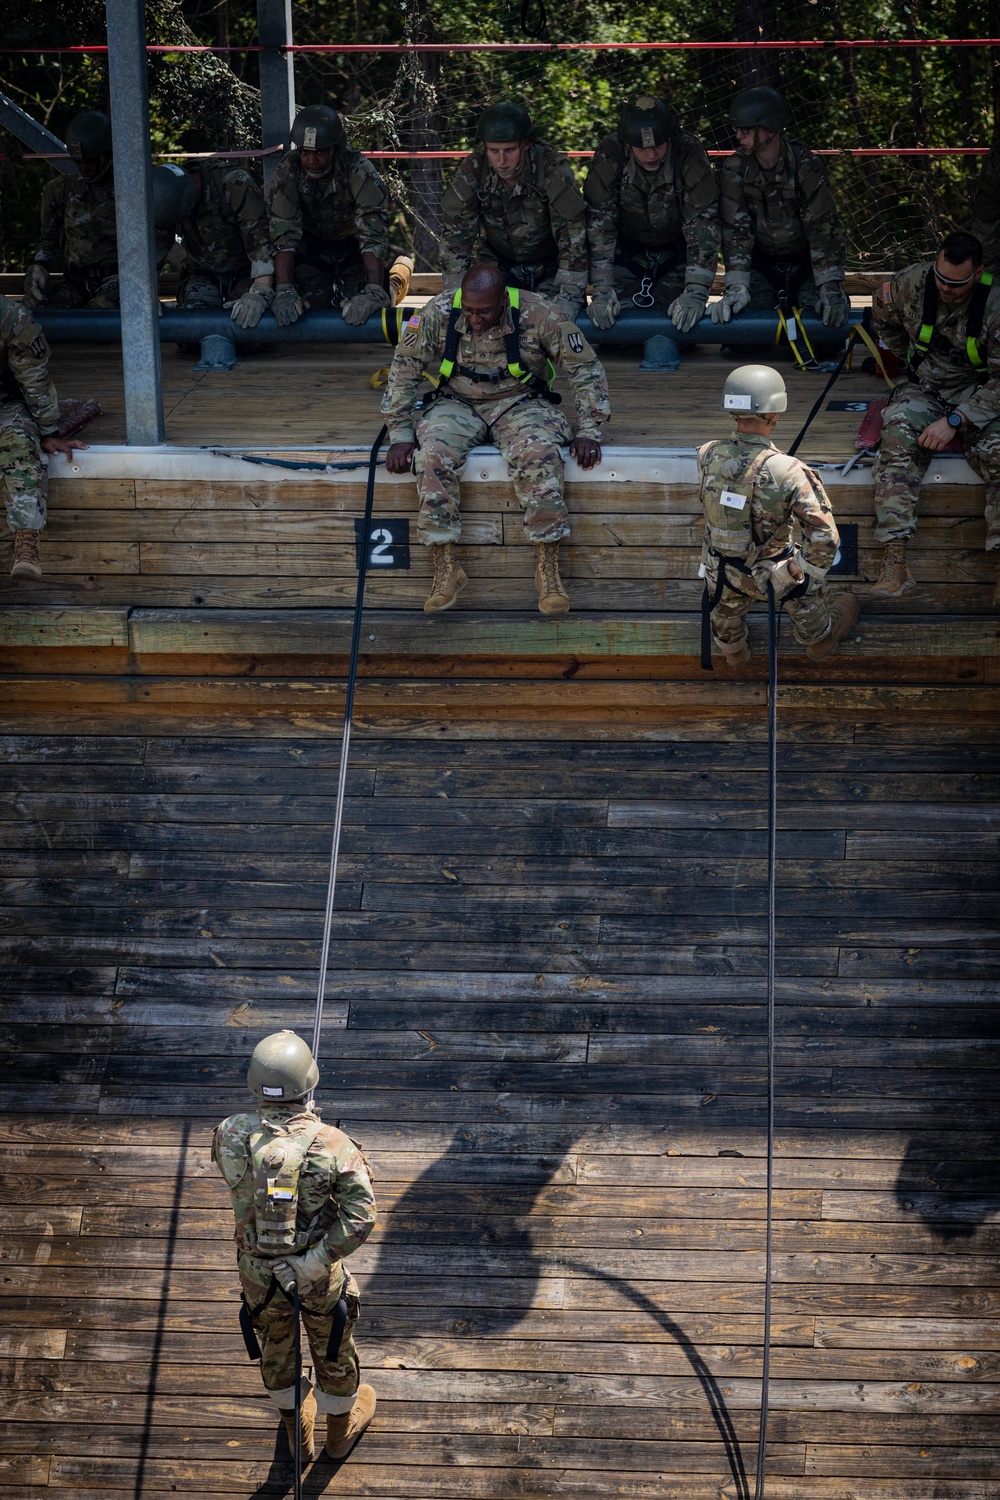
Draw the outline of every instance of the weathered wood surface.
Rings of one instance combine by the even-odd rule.
[[[324,1038],[325,1111],[363,1141],[376,1172],[380,1225],[353,1263],[364,1295],[361,1354],[381,1401],[373,1430],[339,1472],[319,1461],[306,1489],[345,1498],[747,1500],[757,1430],[764,1242],[764,745],[759,734],[705,712],[659,743],[510,742],[495,736],[358,737],[354,744]],[[242,1067],[257,1038],[282,1024],[309,1031],[338,745],[336,735],[202,733],[5,735],[0,740],[1,1040],[5,1056],[0,1123],[0,1494],[80,1500],[288,1494],[288,1454],[238,1335],[230,1210],[208,1155],[214,1119],[243,1105]],[[831,720],[784,715],[780,781],[775,1279],[768,1497],[795,1500],[994,1500],[1000,1471],[1000,1243],[996,1066],[1000,1037],[1000,735],[959,696],[947,718],[881,719],[859,689],[861,712]]]

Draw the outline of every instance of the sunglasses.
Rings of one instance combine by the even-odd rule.
[[[935,279],[944,286],[955,288],[965,286],[972,282],[976,276],[976,271],[967,277],[957,279],[944,276],[934,267],[934,273]]]

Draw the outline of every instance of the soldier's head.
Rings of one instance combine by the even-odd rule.
[[[773,88],[761,86],[744,89],[734,97],[730,107],[729,120],[736,141],[737,149],[745,156],[756,155],[763,160],[772,157],[776,160],[780,149],[780,135],[790,122],[791,115],[783,95]]]
[[[470,329],[475,334],[482,334],[498,324],[503,316],[508,303],[505,276],[496,264],[481,263],[471,267],[464,275],[461,285],[461,309]]]
[[[510,102],[499,102],[489,106],[480,116],[477,127],[477,139],[483,142],[490,165],[504,181],[514,181],[521,171],[530,146],[533,132],[529,113],[522,105]]]
[[[200,176],[190,173],[174,163],[163,163],[152,167],[151,186],[154,224],[157,229],[172,230],[184,218],[188,216],[196,205],[200,196],[201,184]]]
[[[329,106],[314,105],[305,107],[297,113],[290,132],[290,146],[298,150],[302,168],[310,178],[321,178],[330,172],[334,150],[343,149],[347,142],[346,132],[339,114]]]
[[[112,135],[110,118],[104,112],[96,110],[86,110],[79,113],[70,121],[66,131],[66,141],[67,153],[74,162],[81,177],[88,181],[97,178],[106,168],[112,155]]]
[[[726,379],[723,391],[722,407],[735,417],[738,432],[765,435],[769,435],[777,424],[779,417],[787,408],[787,395],[784,382],[780,374],[772,368],[764,365],[747,365],[735,368]]]
[[[677,130],[679,123],[678,115],[664,100],[648,95],[642,95],[624,105],[618,127],[618,136],[630,149],[639,166],[651,174],[658,169],[667,154],[671,135]]]
[[[971,297],[982,276],[984,269],[984,255],[982,243],[976,236],[961,230],[948,235],[942,243],[935,261],[934,274],[939,300],[948,305],[960,304]]]
[[[315,1089],[319,1078],[318,1067],[306,1042],[290,1030],[282,1030],[265,1038],[257,1044],[251,1057],[247,1077],[248,1087],[263,1104],[283,1104],[300,1102]]]

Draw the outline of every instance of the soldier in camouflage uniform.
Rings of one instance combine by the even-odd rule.
[[[914,264],[887,280],[873,295],[875,333],[905,363],[909,355],[908,378],[896,385],[885,411],[880,449],[874,468],[876,521],[875,540],[886,545],[879,579],[871,589],[874,597],[895,597],[913,586],[914,580],[906,562],[906,542],[915,534],[920,485],[932,455],[959,438],[969,462],[985,483],[986,550],[998,552],[994,605],[1000,605],[1000,428],[1000,285],[991,285],[984,274],[982,245],[974,236],[959,231],[946,237],[935,260]],[[980,323],[974,339],[969,331],[973,317]],[[927,341],[920,339],[923,326],[932,331]]]
[[[339,1129],[322,1124],[310,1098],[320,1075],[307,1045],[291,1031],[281,1031],[259,1042],[251,1059],[247,1084],[260,1101],[255,1111],[229,1116],[215,1131],[211,1154],[230,1189],[245,1313],[259,1342],[262,1380],[285,1425],[291,1447],[294,1443],[295,1370],[294,1351],[295,1316],[291,1294],[295,1284],[313,1363],[315,1394],[306,1393],[301,1410],[302,1452],[312,1459],[315,1414],[327,1415],[327,1456],[343,1459],[369,1423],[377,1405],[373,1388],[362,1384],[353,1334],[359,1312],[359,1289],[342,1262],[366,1241],[376,1221],[376,1208],[368,1169],[362,1151]],[[340,1327],[339,1344],[331,1349],[331,1336]]]
[[[294,323],[305,308],[324,308],[336,299],[346,322],[359,325],[390,302],[385,262],[389,246],[388,201],[384,184],[372,162],[348,145],[344,127],[336,112],[325,106],[311,106],[299,112],[291,129],[291,149],[280,163],[272,180],[268,201],[275,266],[274,316],[281,325]]]
[[[582,333],[542,298],[507,287],[499,266],[485,264],[467,271],[458,293],[441,294],[406,323],[391,368],[382,407],[389,429],[388,472],[416,472],[419,501],[418,535],[431,550],[435,577],[424,610],[430,614],[450,607],[468,580],[454,554],[461,533],[459,473],[472,447],[495,441],[508,465],[516,495],[524,511],[525,533],[536,549],[536,585],[542,614],[565,614],[570,602],[558,569],[558,545],[570,530],[563,492],[564,464],[559,445],[568,443],[577,463],[586,470],[601,462],[601,424],[610,414],[605,373]],[[564,371],[574,392],[577,420],[576,437],[566,415],[548,399],[547,369]],[[417,400],[427,389],[424,372],[441,377],[435,394],[417,415]]]
[[[726,273],[724,297],[710,308],[714,321],[724,322],[747,307],[757,309],[801,307],[819,311],[826,326],[846,325],[851,310],[844,284],[846,244],[835,201],[818,158],[803,144],[783,134],[790,117],[786,101],[776,90],[760,87],[742,91],[733,100],[729,117],[738,147],[721,168],[720,212]]]
[[[57,394],[48,372],[49,346],[37,322],[20,306],[0,293],[0,472],[8,525],[14,536],[13,578],[34,580],[42,577],[37,540],[46,523],[47,477],[41,453],[70,455],[74,450],[87,448],[87,443],[58,436],[59,410]]]
[[[453,292],[475,260],[499,264],[508,285],[552,299],[563,316],[573,321],[584,305],[588,275],[585,205],[567,158],[546,144],[534,140],[530,115],[520,104],[500,103],[489,106],[478,121],[476,149],[460,164],[441,200],[439,240],[444,289]]]
[[[600,141],[584,184],[593,294],[588,311],[595,328],[611,328],[625,300],[640,306],[665,308],[678,330],[685,333],[702,317],[716,272],[721,240],[716,179],[701,141],[680,129],[677,114],[662,100],[644,95],[624,107],[617,132]]]
[[[119,302],[117,247],[111,127],[109,118],[100,111],[83,111],[70,122],[66,135],[67,152],[77,165],[77,176],[60,175],[44,187],[41,206],[41,241],[33,261],[25,273],[24,304],[30,311],[43,303],[62,308],[118,308]],[[51,269],[63,268],[63,281],[50,297],[48,291]]]
[[[745,618],[753,605],[767,598],[768,583],[788,613],[795,636],[812,660],[826,659],[857,621],[860,606],[852,594],[839,594],[831,604],[823,582],[839,548],[839,534],[825,490],[815,472],[775,447],[770,438],[781,412],[787,409],[787,395],[780,374],[766,366],[753,365],[736,368],[724,382],[723,407],[735,416],[737,431],[732,439],[709,442],[699,449],[700,498],[707,518],[700,573],[706,580],[706,608],[710,610],[712,639],[731,666],[742,666],[751,660]]]
[[[184,247],[183,267],[177,293],[177,307],[206,308],[232,307],[232,318],[242,327],[254,327],[273,300],[273,269],[267,213],[262,191],[246,170],[221,160],[192,163],[186,169],[170,163],[152,168],[153,219],[158,230],[174,232]]]

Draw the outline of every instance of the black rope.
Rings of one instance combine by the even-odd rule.
[[[856,337],[854,330],[858,325],[854,323],[848,333],[843,351],[823,390],[817,399],[807,417],[805,422],[787,451],[790,456],[795,455],[807,432],[833,386],[842,373]],[[871,320],[870,310],[866,308],[860,323],[870,332]]]
[[[520,23],[522,31],[526,36],[532,39],[538,39],[546,32],[548,19],[544,0],[522,0],[520,15]],[[533,7],[537,14],[537,22],[533,25],[529,24]]]
[[[301,1424],[302,1396],[301,1392],[302,1366],[299,1290],[296,1279],[292,1287],[292,1299],[294,1315],[294,1352],[295,1374],[294,1408],[293,1469],[293,1488],[294,1500],[302,1500],[302,1461]]]

